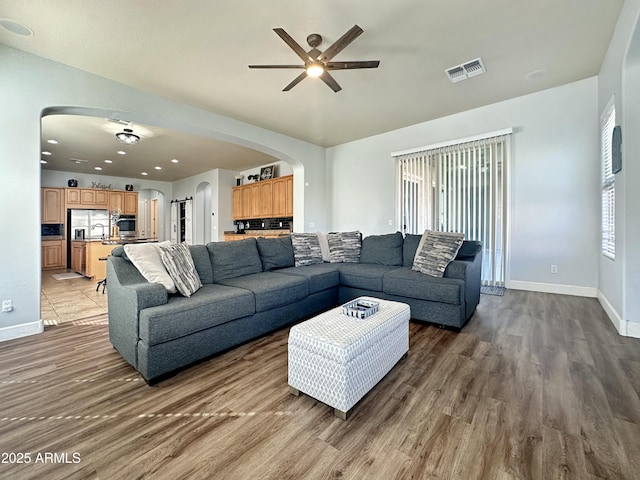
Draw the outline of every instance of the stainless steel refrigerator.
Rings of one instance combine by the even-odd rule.
[[[68,212],[68,233],[67,238],[70,240],[89,240],[105,238],[109,238],[109,214],[108,210],[70,209]]]

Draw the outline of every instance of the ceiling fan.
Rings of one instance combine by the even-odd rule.
[[[249,65],[249,68],[276,69],[282,68],[295,69],[303,69],[305,70],[282,90],[287,92],[308,76],[318,77],[336,93],[342,89],[328,71],[339,70],[369,68],[377,68],[380,62],[378,60],[372,61],[348,61],[336,62],[330,60],[364,32],[357,24],[353,27],[323,52],[316,48],[322,43],[322,37],[315,33],[309,35],[306,40],[312,50],[307,52],[289,35],[281,28],[273,28],[274,32],[304,61],[304,65]]]

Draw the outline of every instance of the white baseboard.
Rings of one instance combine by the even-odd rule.
[[[636,338],[640,338],[640,323],[627,321],[622,318],[604,295],[600,292],[598,292],[598,299],[608,317],[620,335]]]
[[[42,320],[37,320],[39,321],[5,327],[0,328],[0,342],[37,334],[44,332],[44,324]]]
[[[515,281],[511,280],[506,282],[506,288],[509,289],[531,291],[578,296],[596,298],[597,296],[597,289],[590,287],[584,287],[569,285],[552,284],[533,282]]]

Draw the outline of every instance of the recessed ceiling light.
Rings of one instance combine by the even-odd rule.
[[[141,175],[146,176],[149,174],[146,172],[141,172]]]
[[[162,170],[162,167],[158,166],[155,166],[154,169],[157,170]]]
[[[171,160],[171,162],[175,164],[175,163],[179,163],[179,160],[174,158],[174,159]]]
[[[48,151],[42,151],[41,153],[44,155],[52,155],[52,153]]]
[[[45,160],[43,159],[39,161],[41,162],[39,163],[43,164],[47,164],[48,162]]]
[[[537,80],[542,78],[546,75],[546,71],[541,69],[537,70],[535,70],[528,73],[523,77],[527,80]]]
[[[117,151],[117,154],[122,155],[126,155],[126,152],[121,150],[122,151]]]
[[[93,168],[96,169],[94,170],[101,171],[102,169],[102,167],[98,166],[97,166]]]
[[[105,159],[104,162],[105,163],[109,164],[113,163],[113,161],[109,159]]]
[[[31,36],[35,34],[29,27],[11,19],[4,18],[0,20],[0,26],[9,32],[21,36]]]
[[[58,144],[58,141],[53,139],[49,139],[48,141],[47,139],[47,143],[52,144]]]

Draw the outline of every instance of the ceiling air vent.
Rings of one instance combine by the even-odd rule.
[[[456,83],[463,80],[485,73],[486,71],[481,58],[478,58],[462,64],[445,70],[445,72],[452,83]]]

